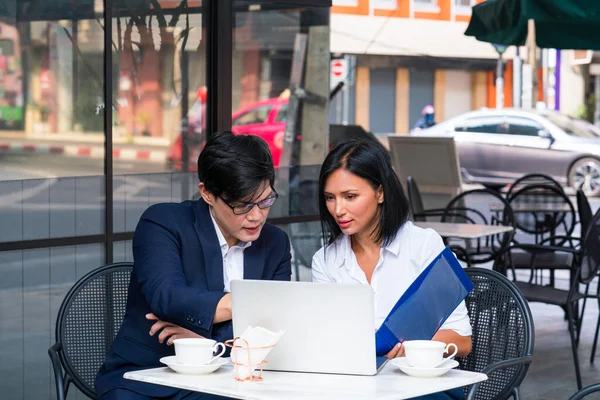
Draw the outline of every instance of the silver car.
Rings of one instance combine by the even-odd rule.
[[[465,180],[491,186],[509,184],[524,174],[533,173],[543,173],[551,176],[561,183],[577,189],[581,187],[587,195],[593,196],[600,195],[600,130],[589,122],[569,117],[558,112],[546,111],[537,112],[514,109],[483,109],[466,113],[438,124],[431,128],[411,133],[415,135],[438,136],[454,136],[457,145],[462,172]]]

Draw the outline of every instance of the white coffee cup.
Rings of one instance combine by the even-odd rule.
[[[410,366],[422,368],[434,368],[441,364],[444,360],[444,354],[449,353],[450,347],[454,347],[454,352],[447,357],[450,358],[454,357],[458,351],[458,347],[453,343],[447,345],[443,342],[426,340],[412,340],[410,341],[404,341],[403,344],[406,360]]]
[[[173,340],[175,350],[176,360],[178,364],[189,365],[206,365],[211,363],[223,355],[226,349],[223,343],[218,343],[214,340],[202,338],[182,338]],[[221,346],[221,351],[215,356],[218,350]]]

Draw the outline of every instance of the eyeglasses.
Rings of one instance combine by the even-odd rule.
[[[221,195],[217,196],[222,199],[233,211],[234,215],[240,215],[245,214],[251,211],[255,205],[259,207],[259,209],[265,209],[270,207],[274,204],[278,197],[278,194],[273,190],[270,196],[258,202],[254,203],[245,203],[237,205],[232,205],[225,199]]]

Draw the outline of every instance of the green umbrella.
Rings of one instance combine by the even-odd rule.
[[[600,50],[600,0],[489,0],[473,7],[472,17],[465,34],[476,38],[481,41],[507,45],[524,45],[526,41],[528,20],[532,19],[535,23],[535,33],[537,45],[542,48]]]

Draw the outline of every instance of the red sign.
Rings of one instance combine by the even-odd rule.
[[[344,75],[346,67],[345,62],[344,62],[337,60],[338,61],[333,61],[331,65],[331,72],[334,77],[341,77]]]

